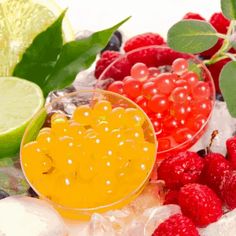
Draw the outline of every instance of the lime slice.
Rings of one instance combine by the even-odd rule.
[[[53,0],[0,0],[0,56],[1,60],[0,67],[0,76],[10,76],[12,73],[15,66],[20,59],[23,53],[27,47],[31,44],[33,40],[37,35],[48,27],[59,15],[62,12],[54,2]],[[74,35],[69,25],[68,21],[65,21],[63,27],[65,41],[69,41],[74,39]]]
[[[0,157],[9,157],[17,153],[19,149],[20,143],[25,129],[28,123],[32,118],[40,109],[44,103],[44,99],[43,94],[40,88],[35,84],[31,82],[21,79],[13,77],[0,77]]]

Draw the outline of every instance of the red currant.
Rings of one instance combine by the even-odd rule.
[[[162,123],[164,119],[167,115],[168,116],[169,111],[165,111],[167,112],[161,112],[163,113],[157,112],[156,113],[150,112],[149,111],[148,116],[161,121]]]
[[[174,88],[175,87],[173,79],[174,77],[174,75],[170,73],[163,73],[161,74],[154,79],[152,80],[154,81],[157,88],[160,93],[165,94],[167,95],[171,93],[171,92]]]
[[[193,101],[191,104],[193,112],[193,113],[197,114],[201,114],[206,117],[208,117],[212,109],[212,104],[211,100],[204,100],[200,101]]]
[[[157,87],[156,86],[154,82],[150,81],[148,82],[146,82],[143,84],[142,93],[145,97],[149,99],[154,96],[154,95],[158,93]]]
[[[172,68],[173,72],[179,75],[180,75],[187,71],[188,69],[188,64],[187,60],[186,60],[182,58],[179,58],[175,60],[172,64]]]
[[[163,127],[161,120],[156,117],[157,116],[154,116],[150,117],[150,119],[153,125],[154,129],[155,130],[156,134],[160,134],[162,131],[162,127],[163,129],[162,125]]]
[[[189,119],[187,123],[187,127],[192,130],[195,131],[196,131],[200,130],[202,126],[206,123],[207,119],[206,117],[201,114],[197,115],[196,115],[191,118],[193,119]]]
[[[201,100],[208,99],[210,96],[210,88],[207,82],[200,81],[199,80],[197,84],[196,82],[196,84],[192,89],[192,94],[193,98],[197,100]]]
[[[186,81],[191,87],[195,86],[199,80],[199,78],[197,74],[191,71],[186,73],[182,76],[182,79]]]
[[[175,84],[176,87],[180,87],[184,88],[188,91],[190,91],[190,86],[186,80],[180,79],[176,81]]]
[[[148,69],[149,73],[149,77],[156,77],[160,74],[160,70],[158,68],[154,67],[149,67]]]
[[[130,72],[132,77],[135,79],[140,80],[145,80],[147,79],[149,75],[149,71],[147,66],[143,63],[137,63],[131,68],[131,72]]]
[[[189,104],[187,103],[174,103],[172,106],[171,113],[176,119],[180,121],[182,120],[186,120],[189,114]]]
[[[158,152],[159,152],[167,150],[171,148],[171,143],[170,139],[166,138],[162,138],[158,140]]]
[[[108,91],[114,92],[122,95],[124,92],[124,83],[121,81],[116,81],[112,83],[111,83],[108,88]]]
[[[179,129],[175,132],[174,137],[175,141],[178,143],[182,143],[188,140],[191,140],[193,138],[194,132],[187,128],[181,128],[183,129]]]
[[[143,96],[142,95],[138,96],[135,100],[135,103],[139,106],[144,110],[144,112],[148,113],[148,110],[149,112],[147,105],[148,107],[148,100]]]
[[[128,76],[124,77],[124,79],[122,81],[123,83],[133,77],[130,76]]]
[[[167,117],[164,121],[164,124],[163,124],[165,131],[166,132],[170,133],[172,132],[180,126],[178,125],[180,125],[178,120],[172,116]]]
[[[142,84],[141,81],[138,80],[131,77],[132,78],[127,79],[124,83],[124,91],[127,96],[131,98],[135,98],[139,96],[140,95],[141,95],[142,88]]]
[[[170,109],[170,105],[167,97],[163,95],[159,94],[154,95],[149,101],[148,104],[149,109],[153,111],[154,112],[158,112],[162,113],[169,110]]]
[[[183,102],[187,101],[188,95],[188,90],[182,87],[178,87],[174,89],[171,94],[171,99],[176,103],[185,103]]]

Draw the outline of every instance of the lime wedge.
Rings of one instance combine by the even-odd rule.
[[[17,153],[19,149],[20,143],[25,129],[28,123],[36,113],[40,110],[44,103],[44,99],[43,94],[40,88],[35,84],[31,82],[21,79],[13,77],[0,77],[0,157],[9,157]]]
[[[1,60],[0,67],[0,76],[8,76],[12,75],[13,70],[15,66],[20,59],[22,55],[26,48],[31,44],[33,40],[38,34],[46,29],[60,14],[62,12],[54,2],[53,0],[0,0],[0,56]],[[65,41],[69,41],[74,39],[74,35],[67,21],[64,22],[63,29]]]

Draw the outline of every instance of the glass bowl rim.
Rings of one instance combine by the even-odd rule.
[[[205,122],[197,132],[189,139],[184,142],[177,145],[169,149],[161,151],[157,151],[157,157],[158,159],[158,155],[162,155],[173,152],[173,151],[181,149],[181,147],[183,147],[189,143],[190,143],[204,130],[208,123],[211,118],[214,109],[216,98],[216,92],[215,88],[214,81],[210,72],[204,63],[193,54],[187,53],[181,53],[189,56],[188,60],[191,59],[195,61],[199,65],[201,65],[201,67],[207,75],[212,86],[211,85],[211,90],[213,99],[211,100],[212,104],[211,112],[209,114]],[[122,59],[134,53],[147,49],[151,48],[162,49],[170,49],[174,51],[174,52],[178,52],[165,45],[152,45],[150,46],[146,46],[135,49],[121,55],[110,64],[109,65],[101,74],[98,79],[98,81],[102,81],[102,79],[106,74],[109,69]],[[96,89],[98,85],[98,82],[95,86]]]
[[[22,149],[25,144],[24,141],[30,131],[31,126],[38,118],[42,112],[46,111],[48,107],[64,98],[72,97],[80,93],[96,93],[101,94],[99,93],[109,94],[113,96],[118,97],[130,103],[135,107],[142,111],[144,115],[146,120],[148,123],[151,130],[154,135],[153,135],[155,150],[157,150],[158,144],[155,133],[152,123],[147,115],[138,105],[128,98],[121,95],[113,92],[100,89],[79,89],[79,90],[67,94],[54,99],[49,103],[45,105],[36,113],[28,124],[26,128],[21,142],[20,151],[20,163],[23,174],[32,189],[37,193],[40,198],[45,200],[55,207],[65,211],[79,212],[89,213],[89,212],[94,213],[97,211],[112,207],[118,205],[123,202],[130,199],[143,188],[150,177],[154,169],[156,161],[156,151],[155,153],[151,167],[147,175],[143,181],[133,190],[129,194],[122,198],[114,202],[105,205],[94,207],[81,208],[71,207],[67,207],[53,201],[42,194],[35,188],[29,180],[25,172],[22,161]]]

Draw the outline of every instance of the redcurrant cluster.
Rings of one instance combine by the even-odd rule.
[[[124,78],[123,81],[115,81],[109,85],[108,90],[118,93],[131,99],[143,109],[152,121],[155,130],[159,145],[159,151],[167,150],[176,146],[188,140],[193,138],[194,134],[205,124],[212,109],[211,92],[210,86],[208,82],[202,81],[198,74],[189,70],[189,64],[187,60],[178,57],[172,64],[170,72],[161,73],[160,68],[150,67],[148,68],[144,63],[137,63],[131,68],[130,75]]]

